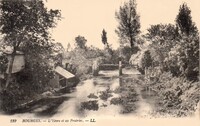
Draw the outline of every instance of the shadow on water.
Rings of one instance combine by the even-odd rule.
[[[143,89],[142,88],[141,93],[142,98],[146,100],[146,102],[152,105],[156,104],[156,103],[158,99],[158,95],[154,90],[150,89]]]
[[[44,98],[38,101],[33,103],[34,104],[30,104],[22,108],[19,108],[9,113],[9,115],[19,114],[30,113],[35,114],[37,116],[43,116],[50,117],[57,113],[58,110],[60,105],[65,101],[70,99],[70,97],[56,97],[54,98],[50,97],[46,97],[48,98]]]
[[[70,100],[63,103],[60,108],[60,113],[59,113],[54,116],[59,116],[65,114],[63,113],[68,113],[73,116],[83,117],[91,115],[105,115],[103,114],[109,115],[113,115],[117,114],[119,110],[119,106],[110,105],[111,96],[117,96],[112,93],[112,92],[107,93],[108,89],[113,90],[117,87],[119,86],[119,76],[118,78],[116,72],[113,73],[112,71],[110,72],[104,71],[103,70],[104,74],[98,76],[91,79],[86,80],[79,83],[76,88],[75,92],[74,92],[71,94],[75,97],[71,99]],[[106,75],[110,74],[109,75],[109,76]],[[95,99],[94,97],[95,95]]]
[[[122,111],[121,114],[125,114],[127,115],[131,114],[135,114],[137,109],[138,109],[138,107],[136,103],[138,100],[138,92],[136,90],[136,86],[134,85],[137,85],[135,81],[132,76],[128,75],[129,74],[124,74],[121,78],[120,76],[119,82],[120,86],[116,91],[120,93],[121,103],[122,107]]]
[[[136,101],[138,101],[137,96],[137,94],[134,89],[133,82],[133,78],[129,75],[131,74],[125,74],[121,77],[117,76],[116,72],[114,72],[113,76],[109,76],[113,73],[109,72],[103,72],[110,75],[108,76],[99,76],[95,78],[92,79],[94,80],[89,83],[93,83],[93,89],[86,93],[93,93],[87,96],[94,95],[99,98],[93,99],[85,99],[82,103],[83,107],[82,107],[81,111],[86,113],[88,115],[94,114],[97,115],[103,115],[101,114],[110,115],[118,115],[125,114],[134,113],[137,108],[135,104]],[[95,109],[98,104],[99,108],[97,110]],[[87,84],[89,88],[90,87],[88,82]],[[90,111],[94,109],[96,110],[94,111]],[[95,101],[98,100],[98,102]]]
[[[137,95],[134,90],[132,78],[129,74],[125,74],[121,77],[118,76],[118,71],[101,71],[99,76],[89,79],[85,80],[81,82],[76,86],[72,92],[59,95],[61,94],[44,98],[33,104],[32,104],[26,108],[16,110],[15,113],[30,113],[35,116],[44,117],[50,117],[54,116],[57,117],[65,115],[73,116],[78,117],[83,117],[93,115],[109,115],[113,116],[118,115],[125,113],[134,112],[135,108],[135,101],[137,101]],[[111,99],[116,98],[121,103],[117,105],[111,104]],[[87,97],[92,94],[96,96],[96,99]]]
[[[46,116],[50,117],[57,113],[58,110],[60,105],[65,101],[69,100],[71,98],[67,97],[62,97],[58,98],[52,98],[46,99],[43,101],[42,102],[44,103],[40,103],[44,105],[42,106],[37,110],[37,109],[33,111],[36,115],[37,116]]]
[[[152,97],[152,96],[156,96],[158,94],[156,92],[151,89],[143,89],[142,91],[141,89],[142,98],[144,99],[148,99]]]

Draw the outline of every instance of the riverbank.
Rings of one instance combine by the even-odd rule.
[[[198,105],[200,98],[200,89],[199,82],[192,82],[182,77],[174,77],[169,73],[162,73],[156,81],[150,81],[145,84],[147,85],[143,85],[144,89],[150,90],[154,90],[155,94],[159,94],[158,97],[155,95],[151,98],[156,98],[156,102],[152,103],[155,105],[155,109],[153,113],[151,114],[155,117],[165,117],[163,118],[170,117],[190,117],[195,116],[195,112],[198,111]]]

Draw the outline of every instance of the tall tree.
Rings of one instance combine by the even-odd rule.
[[[0,20],[0,31],[3,35],[5,45],[12,47],[12,51],[10,63],[8,67],[8,74],[6,82],[6,87],[8,87],[9,86],[12,70],[14,59],[17,50],[21,50],[28,51],[24,53],[26,53],[32,51],[32,53],[37,54],[39,50],[41,52],[39,53],[47,51],[44,49],[50,49],[52,40],[48,29],[56,26],[56,19],[60,19],[60,14],[59,10],[48,10],[44,5],[43,1],[41,0],[29,0],[31,1],[23,0],[1,0],[0,5],[0,11],[1,15]]]
[[[180,37],[175,48],[171,50],[176,50],[179,54],[180,55],[175,55],[178,60],[178,61],[175,62],[178,63],[179,68],[182,74],[183,75],[189,79],[196,80],[199,74],[199,33],[197,28],[195,24],[192,20],[191,11],[189,7],[188,7],[186,3],[185,3],[180,6],[179,12],[176,18],[176,22],[177,26],[179,29],[180,33]]]
[[[160,44],[165,44],[161,39],[166,40],[174,40],[178,35],[178,31],[177,27],[174,26],[176,25],[170,24],[159,24],[155,25],[151,25],[151,27],[147,29],[148,33],[145,35],[145,39],[146,38],[152,41],[152,40],[157,40],[156,39],[156,38],[161,40],[159,43]],[[156,41],[153,41],[154,42]]]
[[[135,45],[136,41],[136,37],[140,32],[140,26],[139,15],[137,14],[136,7],[136,1],[134,0],[129,0],[129,2],[124,3],[124,5],[120,7],[119,12],[116,12],[116,19],[118,20],[119,24],[119,25],[116,30],[117,35],[118,34],[121,43],[130,43],[131,48],[133,49]]]
[[[107,37],[107,33],[104,28],[101,35],[102,43],[106,46],[108,46]]]
[[[58,43],[54,43],[52,47],[53,47],[54,52],[57,53],[63,54],[65,50],[63,46],[60,42],[56,42]]]
[[[71,44],[69,43],[68,42],[66,51],[69,52],[71,49]]]
[[[87,39],[86,41],[85,37],[79,35],[79,36],[76,37],[75,40],[76,43],[78,48],[85,49],[86,49],[86,45]]]
[[[189,7],[188,7],[186,3],[185,3],[181,5],[179,9],[179,12],[176,18],[176,23],[182,34],[183,33],[187,35],[194,33],[197,33],[197,27],[196,27],[194,22],[192,20],[191,11]]]
[[[176,26],[172,24],[158,24],[156,25],[151,25],[151,27],[147,29],[148,31],[148,32],[145,36],[145,37],[147,40],[153,42],[148,46],[152,49],[150,49],[151,54],[154,59],[154,65],[159,65],[163,70],[165,66],[164,63],[165,59],[168,55],[168,54],[172,47],[174,47],[176,45],[176,41],[174,41],[178,39],[178,31]]]
[[[109,56],[108,60],[109,58],[110,60],[113,55],[113,51],[111,45],[108,44],[107,39],[107,31],[106,33],[105,29],[103,29],[102,32],[101,36],[102,42],[104,45],[105,52],[107,56],[108,58]]]

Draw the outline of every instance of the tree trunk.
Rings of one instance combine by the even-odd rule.
[[[133,40],[132,36],[130,36],[130,40],[131,50],[132,54],[134,52],[133,47],[134,49],[134,38]]]
[[[119,64],[119,76],[123,75],[122,74],[122,61],[120,59]]]
[[[14,49],[12,55],[11,53],[10,63],[8,67],[8,74],[6,80],[6,84],[5,89],[7,89],[7,87],[8,87],[11,80],[12,71],[13,67],[14,60],[16,53],[16,49]]]
[[[106,47],[109,49],[110,49],[109,45],[110,44],[106,43]]]
[[[133,41],[131,39],[130,45],[131,43],[131,47],[133,50],[134,45]]]

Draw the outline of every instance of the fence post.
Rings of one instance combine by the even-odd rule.
[[[119,63],[119,76],[123,75],[122,74],[122,62],[120,58]]]
[[[145,81],[146,91],[148,91],[148,88],[147,83],[148,85],[147,78],[147,73],[146,66],[144,72],[145,77]]]
[[[149,72],[150,72],[148,68],[145,67],[145,77],[146,91],[147,91],[149,96],[150,96],[150,82],[149,84],[150,80],[149,82],[150,76]]]
[[[93,62],[92,70],[93,72],[93,76],[98,76],[99,68],[99,64],[97,60],[96,60],[94,61]]]

